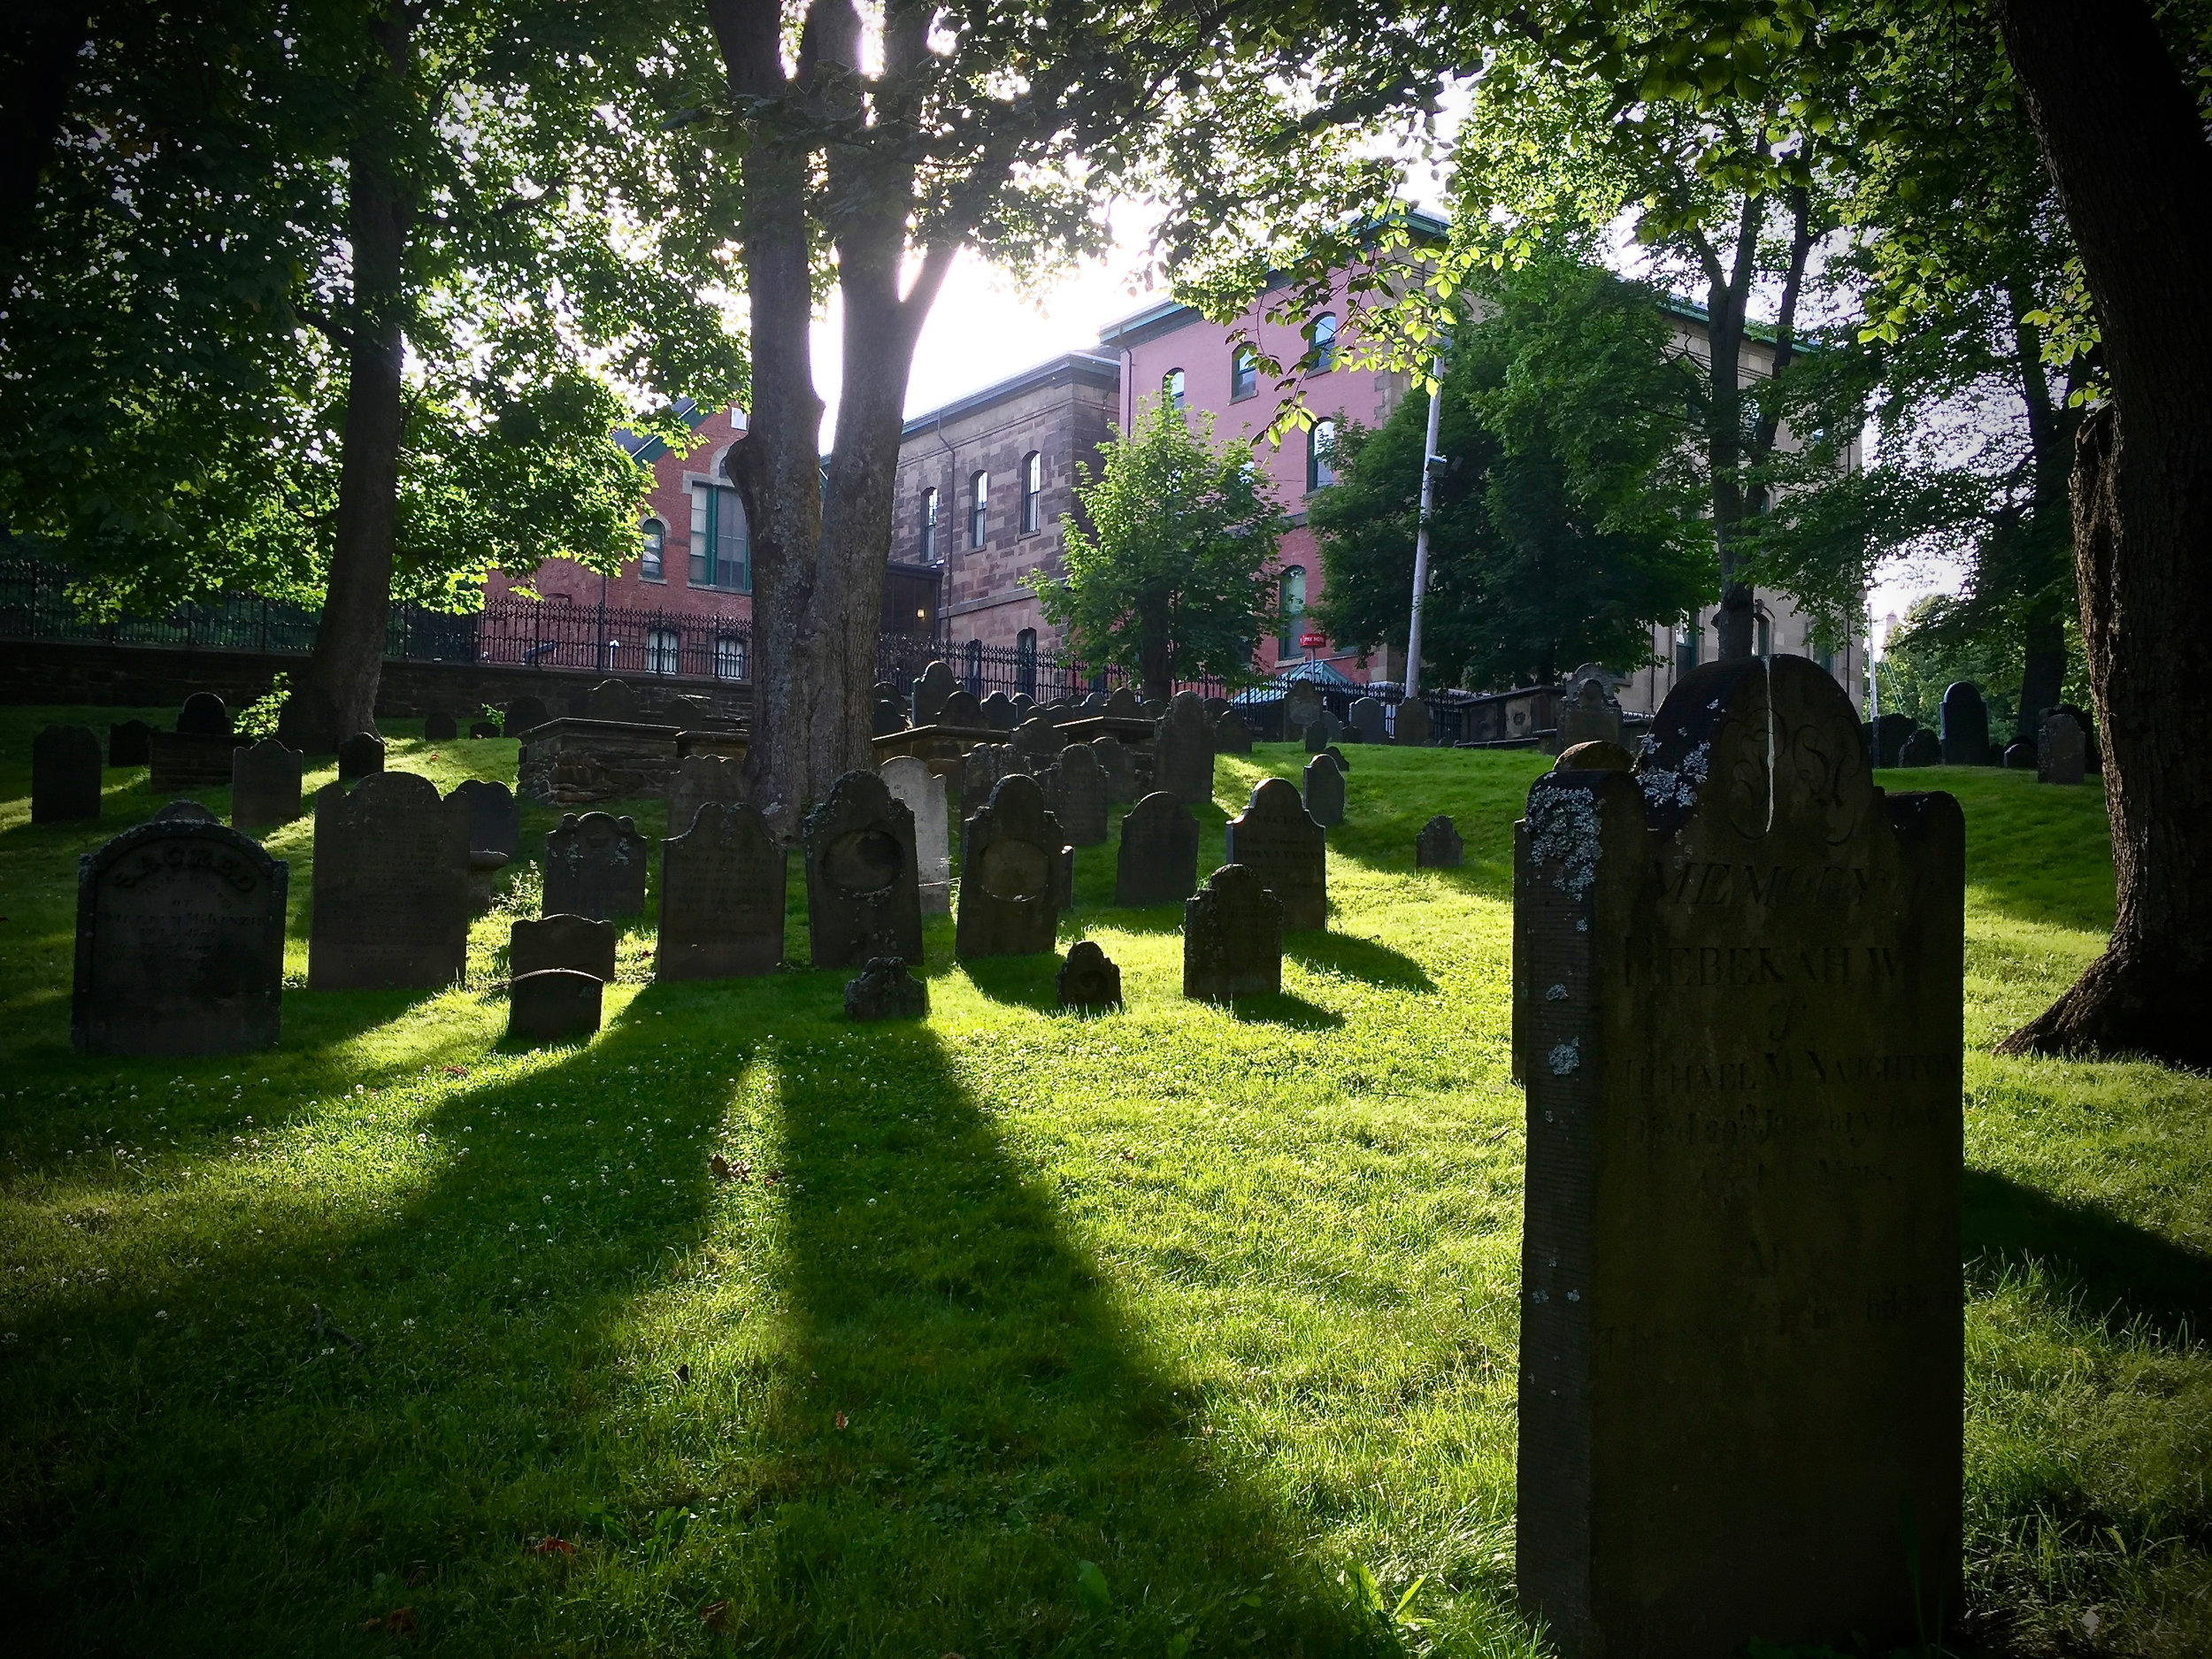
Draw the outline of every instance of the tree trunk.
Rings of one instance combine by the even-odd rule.
[[[64,113],[77,80],[77,62],[91,35],[90,7],[61,0],[21,0],[21,9],[0,48],[0,303],[12,290],[18,254],[34,242],[35,202],[45,168],[53,157],[60,135]]]
[[[333,700],[342,734],[372,731],[388,630],[395,556],[399,457],[403,432],[404,258],[412,210],[411,193],[390,165],[389,134],[370,112],[349,159],[349,232],[353,245],[348,393],[337,513],[326,603],[310,671],[311,680]],[[394,74],[403,73],[409,50],[410,25],[396,12],[369,25],[375,47]]]
[[[1738,578],[1738,532],[1746,509],[1741,474],[1744,440],[1740,364],[1751,273],[1755,265],[1757,233],[1763,217],[1763,198],[1747,198],[1740,214],[1731,266],[1724,268],[1716,251],[1699,240],[1708,279],[1709,393],[1706,411],[1706,434],[1714,532],[1721,585],[1721,608],[1715,617],[1717,658],[1724,661],[1747,657],[1753,654],[1754,614],[1751,591]]]
[[[2084,424],[2077,440],[2073,497],[2075,553],[2086,657],[2104,747],[2104,779],[2116,877],[2116,918],[2108,950],[2052,1008],[2000,1047],[2011,1054],[2143,1054],[2194,1066],[2212,1064],[2212,1028],[2201,1017],[2212,980],[2212,768],[2203,764],[2193,693],[2212,672],[2212,326],[2197,289],[2200,273],[2212,264],[2212,163],[2191,93],[2162,47],[2148,7],[2135,0],[2084,8],[2068,0],[1998,0],[1998,19],[2039,142],[2072,229],[2101,325],[2111,399]]]
[[[2024,667],[2015,733],[2017,740],[2034,742],[2042,710],[2056,706],[2062,697],[2066,668],[2064,605],[2057,566],[2061,529],[2068,513],[2072,434],[2078,419],[2053,401],[2042,357],[2041,331],[2028,319],[2033,303],[2027,295],[2011,289],[2007,295],[2013,325],[2015,357],[2025,408],[2032,455],[2032,495],[2027,519],[2013,529],[2024,541],[2013,563],[2031,601],[2024,623]]]

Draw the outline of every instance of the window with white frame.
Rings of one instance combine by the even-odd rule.
[[[1333,419],[1324,419],[1315,423],[1310,431],[1307,476],[1308,493],[1333,486],[1337,480],[1333,462],[1338,424]]]
[[[986,544],[988,484],[988,472],[979,471],[972,475],[969,534],[970,549],[981,549]]]
[[[642,520],[641,526],[641,553],[640,575],[646,580],[657,581],[664,580],[664,554],[666,526],[657,517],[649,517]]]
[[[715,677],[727,680],[741,680],[746,678],[746,647],[742,637],[728,634],[718,634],[713,641],[713,662]]]
[[[1303,618],[1306,604],[1307,572],[1302,566],[1293,565],[1283,570],[1279,578],[1280,620],[1278,645],[1279,661],[1292,661],[1302,658],[1304,652],[1299,640],[1304,630]]]
[[[1315,319],[1312,331],[1312,345],[1308,357],[1307,371],[1312,374],[1326,373],[1333,369],[1340,324],[1335,314],[1325,312]]]
[[[1020,518],[1021,534],[1036,534],[1041,527],[1042,477],[1041,452],[1032,451],[1024,457],[1022,471],[1022,491]]]
[[[1180,413],[1186,407],[1186,373],[1181,367],[1169,370],[1163,379],[1163,396],[1169,406]]]
[[[697,480],[692,485],[692,514],[688,582],[691,587],[749,592],[749,535],[745,513],[735,488]]]
[[[1255,396],[1257,388],[1257,352],[1256,347],[1247,344],[1236,347],[1232,355],[1230,395],[1232,401],[1240,401]]]
[[[922,492],[920,521],[919,561],[925,564],[935,563],[937,554],[938,491],[934,488],[926,489]]]
[[[680,635],[673,628],[656,627],[649,630],[647,637],[647,666],[649,672],[659,675],[674,675],[679,672],[680,655]]]

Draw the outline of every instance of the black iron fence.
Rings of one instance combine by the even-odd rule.
[[[1117,665],[1094,668],[1066,656],[1015,647],[992,646],[975,640],[960,644],[926,637],[887,634],[879,637],[878,677],[904,691],[931,660],[944,660],[961,686],[979,699],[1000,692],[1010,696],[1025,695],[1040,703],[1110,692],[1125,685],[1141,690],[1137,678]],[[1228,695],[1224,682],[1212,677],[1176,681],[1175,690],[1194,690],[1205,696]]]

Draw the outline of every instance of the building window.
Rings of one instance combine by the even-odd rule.
[[[1294,565],[1284,570],[1279,576],[1280,626],[1278,641],[1278,660],[1286,662],[1300,660],[1305,655],[1299,638],[1304,631],[1303,618],[1306,605],[1307,573],[1303,567]]]
[[[746,677],[746,650],[744,639],[735,635],[721,634],[716,636],[713,644],[714,673],[718,680],[741,680]]]
[[[987,503],[987,472],[979,471],[972,475],[969,534],[969,544],[972,549],[982,549],[986,543],[986,523]]]
[[[979,640],[971,640],[965,649],[965,667],[964,686],[970,695],[979,698],[983,695],[982,679],[983,645]]]
[[[749,591],[749,540],[746,517],[736,490],[731,487],[696,482],[693,487],[689,586],[737,591]]]
[[[1694,617],[1677,626],[1674,634],[1675,669],[1678,676],[1686,676],[1699,665],[1701,634],[1698,622]]]
[[[1042,478],[1041,457],[1039,452],[1032,451],[1024,458],[1020,522],[1022,534],[1035,534],[1041,528]]]
[[[919,562],[926,564],[935,563],[937,556],[938,491],[934,488],[925,489],[922,494],[919,547]]]
[[[1755,618],[1755,655],[1763,659],[1770,659],[1772,653],[1772,633],[1770,618],[1763,614],[1759,614]]]
[[[643,579],[657,581],[665,580],[664,561],[666,529],[664,523],[657,518],[648,517],[641,525],[641,574]]]
[[[680,636],[675,629],[657,627],[649,630],[647,637],[647,672],[658,675],[674,675],[679,672],[680,653]]]
[[[1337,481],[1333,465],[1337,425],[1333,419],[1324,419],[1316,423],[1310,431],[1307,476],[1308,493],[1332,486]]]
[[[1317,374],[1330,373],[1334,365],[1339,325],[1336,314],[1325,312],[1315,319],[1312,331],[1312,343],[1308,360],[1308,373]]]
[[[1186,407],[1186,372],[1179,367],[1169,370],[1163,379],[1163,395],[1169,406],[1180,413]]]
[[[1257,353],[1256,348],[1248,344],[1236,347],[1232,355],[1230,397],[1232,401],[1240,401],[1253,396],[1256,391],[1257,370]]]
[[[1016,645],[1017,694],[1035,697],[1037,675],[1037,635],[1034,629],[1023,629],[1018,634]]]

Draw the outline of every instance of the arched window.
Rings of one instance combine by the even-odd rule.
[[[1041,526],[1042,478],[1041,457],[1040,452],[1033,451],[1025,456],[1022,469],[1022,489],[1020,519],[1021,533],[1025,534],[1037,533]]]
[[[715,677],[721,680],[739,680],[746,678],[746,651],[744,640],[737,635],[721,634],[715,637],[713,648]]]
[[[1307,476],[1307,489],[1310,493],[1333,485],[1338,480],[1334,466],[1334,449],[1338,424],[1333,419],[1324,419],[1315,423],[1310,431]]]
[[[735,488],[695,480],[692,488],[692,516],[688,582],[691,587],[749,591],[749,539],[746,517]]]
[[[658,675],[674,675],[679,672],[680,639],[677,631],[672,628],[657,627],[649,630],[647,637],[647,672]]]
[[[1314,374],[1326,373],[1333,368],[1339,327],[1336,314],[1325,312],[1315,319],[1312,331],[1312,343],[1308,360],[1308,373]]]
[[[980,640],[971,640],[965,649],[965,665],[964,686],[969,694],[979,698],[982,695],[982,668],[984,648]]]
[[[1163,379],[1163,395],[1169,406],[1179,412],[1186,408],[1186,373],[1181,367],[1169,370]]]
[[[1303,618],[1306,605],[1307,573],[1303,567],[1294,565],[1284,569],[1279,578],[1280,623],[1278,644],[1278,661],[1294,661],[1301,659],[1305,653],[1298,640],[1304,630]]]
[[[641,575],[643,579],[657,581],[664,580],[664,563],[666,526],[657,517],[649,517],[642,521],[641,526]]]
[[[969,534],[969,546],[972,549],[981,549],[986,545],[986,526],[987,503],[987,472],[979,471],[972,475]]]
[[[1257,353],[1256,348],[1248,344],[1237,347],[1232,354],[1230,396],[1232,401],[1240,401],[1256,395],[1257,376]]]
[[[936,539],[938,513],[938,491],[933,488],[926,489],[922,492],[919,544],[919,562],[926,564],[934,563],[937,557]]]
[[[1016,648],[1017,694],[1034,697],[1036,694],[1036,668],[1037,635],[1034,629],[1022,629],[1017,636]]]

